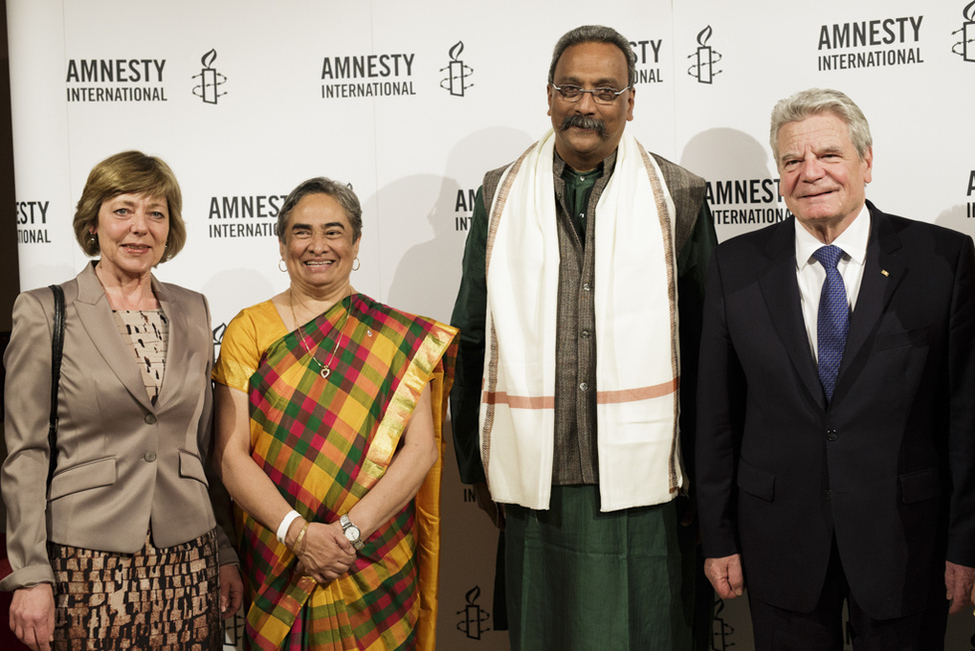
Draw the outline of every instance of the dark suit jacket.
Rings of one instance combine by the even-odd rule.
[[[700,358],[697,484],[704,552],[708,558],[741,553],[750,595],[780,608],[811,611],[823,585],[834,535],[852,594],[870,617],[891,618],[921,611],[931,576],[943,573],[944,560],[975,567],[975,258],[971,238],[951,230],[882,213],[868,202],[872,223],[862,281],[832,402],[827,405],[805,330],[796,275],[794,219],[731,240],[718,247],[710,264]]]
[[[5,590],[54,579],[45,548],[47,541],[103,551],[133,553],[142,548],[150,525],[155,546],[166,547],[185,542],[211,530],[215,524],[204,461],[210,447],[212,396],[210,380],[213,352],[208,308],[203,295],[152,279],[153,290],[170,323],[166,369],[156,406],[151,405],[131,349],[121,337],[103,289],[90,264],[75,279],[63,284],[66,306],[64,348],[59,400],[58,464],[45,502],[48,467],[48,426],[50,403],[53,294],[47,287],[20,294],[14,306],[12,338],[6,352],[5,434],[9,453],[2,469],[2,494],[8,509],[7,546],[13,572],[0,585]],[[221,561],[236,560],[225,536],[221,536]]]

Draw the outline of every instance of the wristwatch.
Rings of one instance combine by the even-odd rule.
[[[364,543],[360,538],[360,531],[358,527],[353,524],[347,515],[342,515],[340,518],[340,522],[345,536],[356,550],[360,550],[364,547]]]

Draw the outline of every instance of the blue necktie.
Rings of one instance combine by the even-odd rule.
[[[833,244],[819,248],[813,255],[826,269],[826,279],[822,288],[819,306],[817,328],[818,338],[818,364],[819,376],[827,398],[831,401],[838,371],[842,358],[849,328],[849,305],[843,280],[836,266],[844,251]]]

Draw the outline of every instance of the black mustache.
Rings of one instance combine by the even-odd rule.
[[[590,117],[576,114],[574,115],[568,115],[563,119],[560,131],[564,131],[572,127],[587,129],[596,131],[601,138],[605,138],[607,134],[604,121]]]

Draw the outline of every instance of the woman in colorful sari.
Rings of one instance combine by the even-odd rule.
[[[250,649],[434,649],[440,478],[441,431],[452,370],[455,328],[400,312],[358,293],[351,287],[350,272],[357,268],[362,221],[359,201],[349,187],[321,177],[302,182],[285,200],[278,217],[279,247],[291,287],[269,300],[244,310],[227,327],[213,376],[216,381],[217,466],[237,507],[247,610],[246,637]]]

